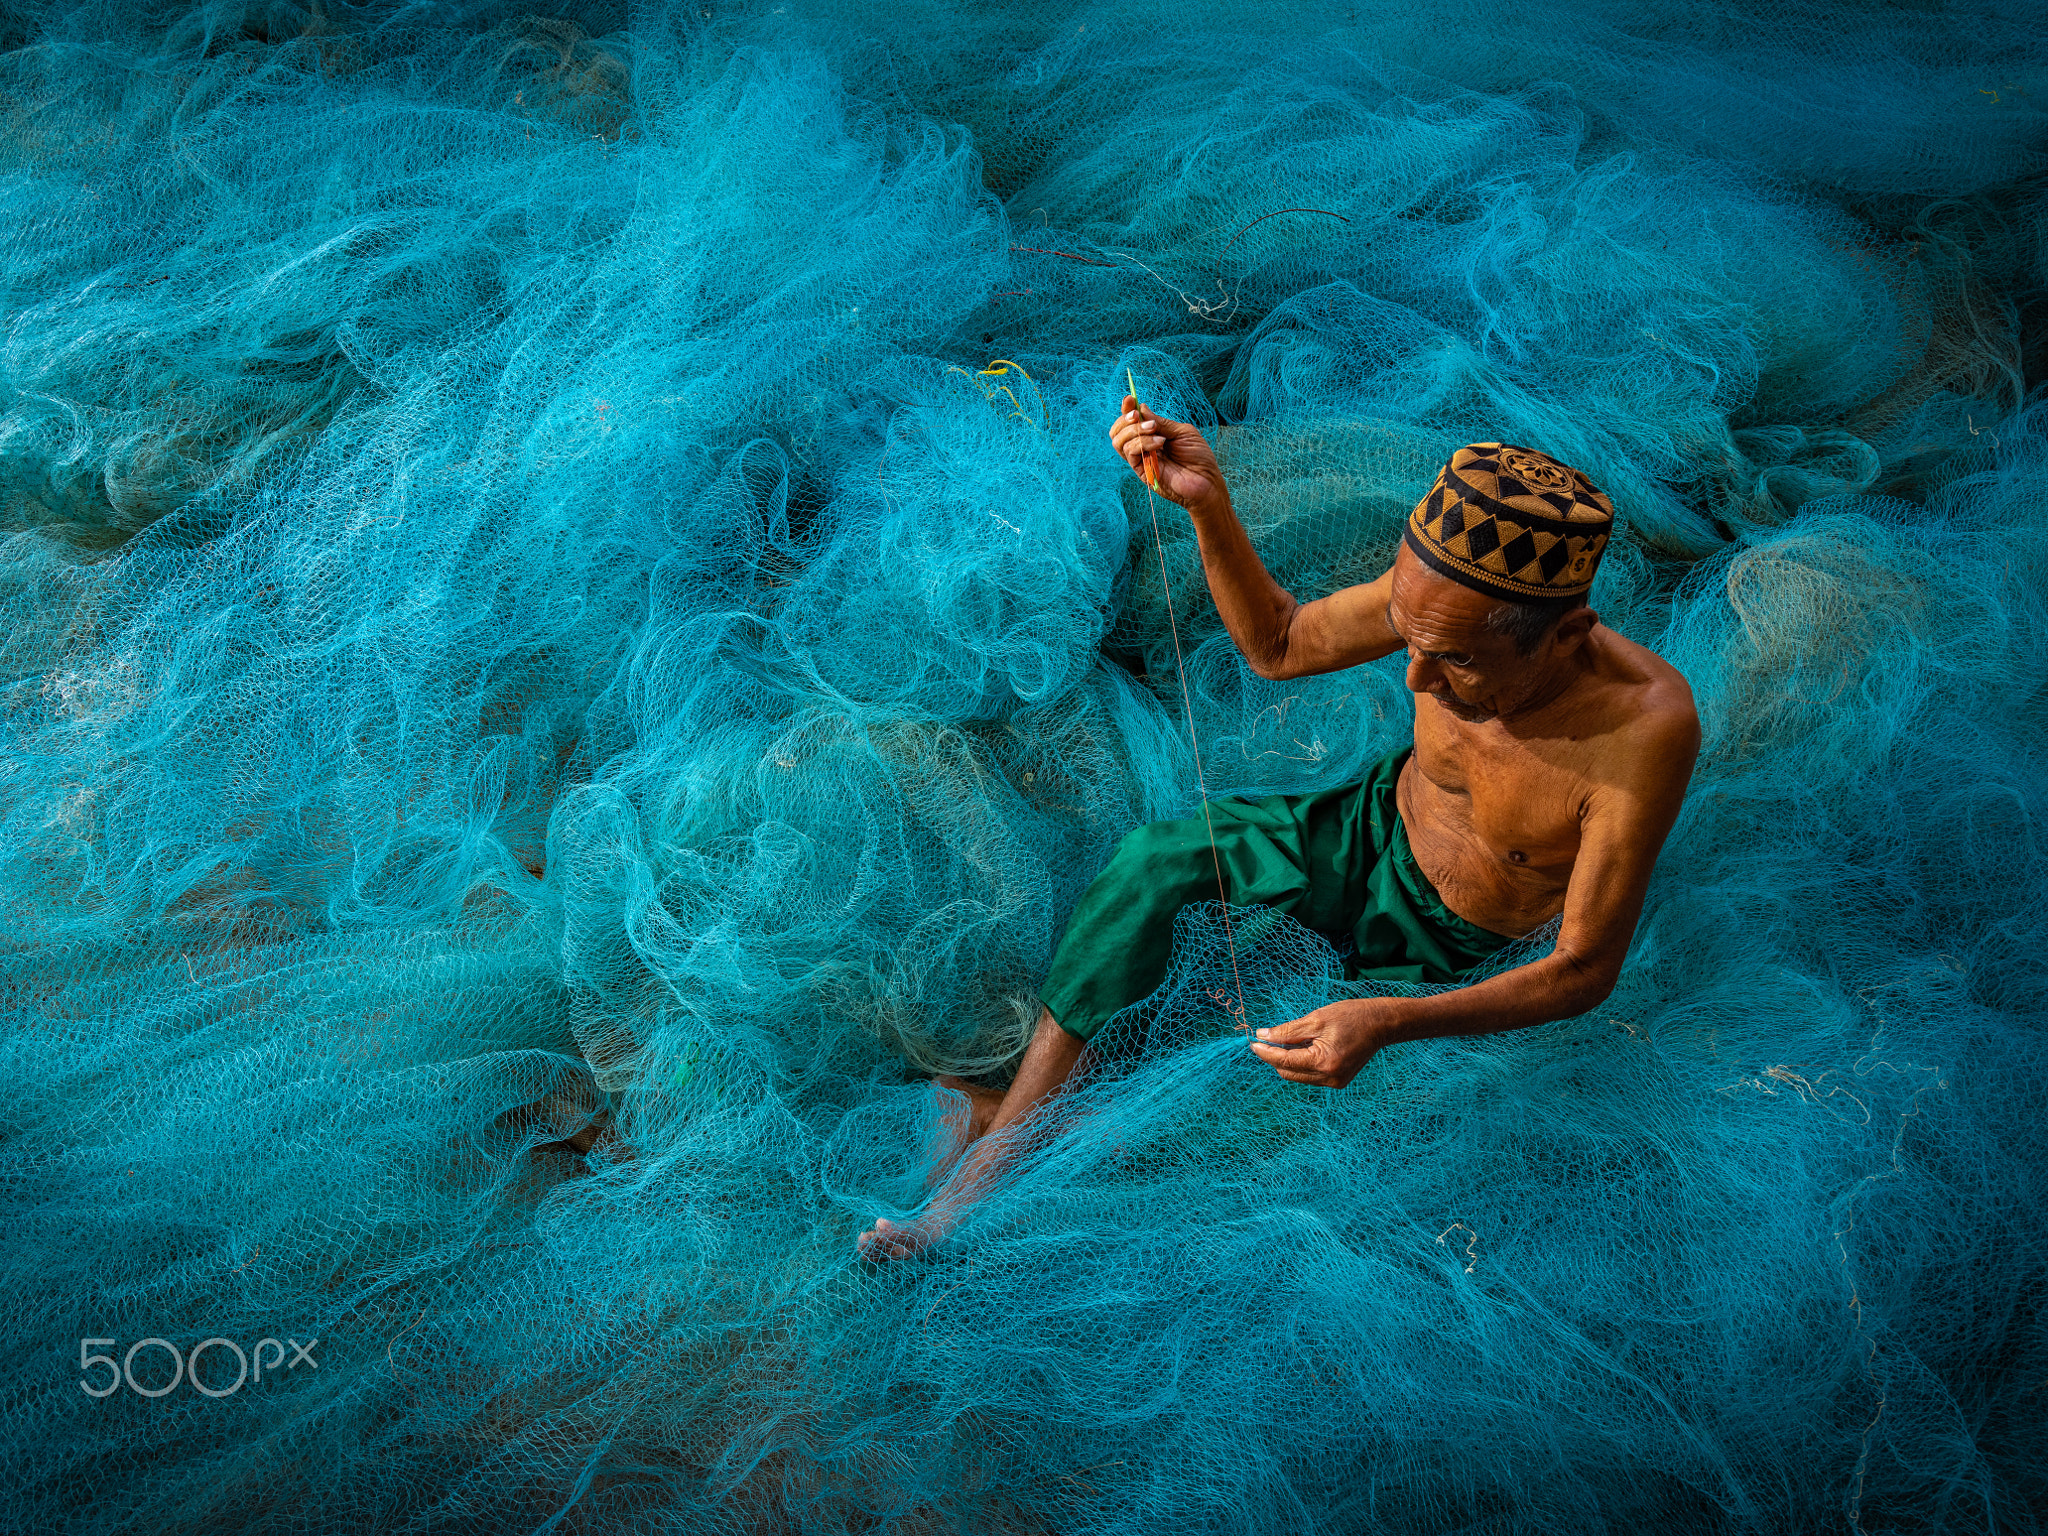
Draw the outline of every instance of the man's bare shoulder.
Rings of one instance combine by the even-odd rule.
[[[1588,642],[1594,649],[1596,670],[1619,697],[1627,697],[1631,713],[1640,718],[1682,718],[1697,721],[1697,711],[1690,685],[1671,662],[1644,646],[1604,626],[1595,630]]]
[[[1653,651],[1611,630],[1600,628],[1594,670],[1602,686],[1598,690],[1599,729],[1610,741],[1618,779],[1639,784],[1675,782],[1681,791],[1691,773],[1700,743],[1700,723],[1692,689],[1677,668]]]

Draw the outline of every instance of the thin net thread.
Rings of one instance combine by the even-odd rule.
[[[1231,957],[1239,1030],[1249,1029],[1244,1016],[1243,988],[1236,971],[1235,942],[1229,918],[1229,899],[1215,837],[1192,699],[1187,686],[1185,662],[1173,609],[1173,602],[1164,548],[1158,521],[1156,456],[1149,452],[1144,455],[1149,516],[1158,560],[1169,631],[1172,636],[1176,670],[1195,768],[1197,790],[1216,872],[1225,943]],[[1127,373],[1127,381],[1134,401],[1136,394],[1135,378]]]

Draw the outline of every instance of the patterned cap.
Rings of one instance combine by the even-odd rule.
[[[1434,571],[1475,590],[1511,601],[1582,595],[1588,591],[1615,522],[1611,502],[1582,473],[1536,450],[1499,443],[1478,443],[1459,448],[1408,519],[1404,541]]]

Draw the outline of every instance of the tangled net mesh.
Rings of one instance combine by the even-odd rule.
[[[1388,5],[1345,10],[714,3],[562,6],[29,3],[0,19],[5,333],[0,359],[0,1008],[5,1008],[7,1528],[47,1531],[2020,1531],[2037,1529],[2043,1482],[2043,750],[2048,478],[2043,43],[2030,5]],[[916,1207],[956,1156],[969,1106],[932,1075],[1005,1080],[1066,913],[1124,831],[1193,808],[1193,763],[1159,573],[1169,579],[1212,793],[1323,790],[1408,738],[1412,703],[1391,663],[1280,685],[1249,674],[1209,605],[1185,518],[1151,519],[1104,434],[1130,368],[1146,401],[1211,432],[1259,549],[1301,598],[1377,574],[1440,462],[1463,440],[1531,442],[1587,470],[1624,518],[1595,594],[1604,621],[1678,664],[1701,701],[1705,749],[1617,992],[1581,1019],[1388,1051],[1343,1093],[1282,1085],[1242,1049],[1217,908],[1184,912],[1168,983],[1105,1030],[1006,1186],[930,1261],[865,1269],[853,1234]],[[1274,1022],[1358,989],[1305,929],[1237,913],[1246,1023]],[[318,1353],[230,1389],[231,1353],[275,1336]],[[84,1340],[131,1364],[109,1396],[80,1390]],[[604,1108],[615,1130],[582,1159],[559,1144]]]

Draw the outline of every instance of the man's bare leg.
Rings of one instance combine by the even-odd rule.
[[[998,1113],[1006,1095],[1004,1091],[973,1084],[958,1076],[946,1075],[935,1079],[940,1086],[962,1093],[969,1101],[969,1119],[962,1145],[970,1144],[986,1133],[994,1117]]]
[[[882,1218],[856,1239],[864,1257],[880,1261],[912,1255],[947,1235],[977,1199],[996,1183],[1023,1140],[1021,1132],[1038,1109],[1064,1087],[1087,1044],[1058,1025],[1048,1010],[1044,1011],[1011,1086],[979,1135],[970,1123],[971,1147],[957,1169],[917,1220],[900,1224]]]

